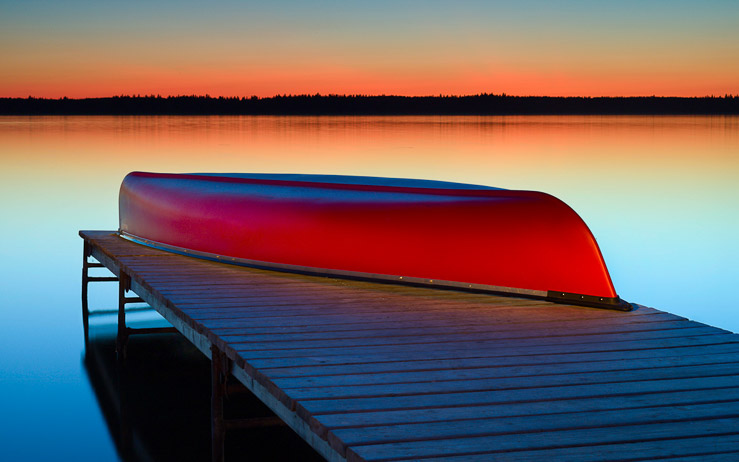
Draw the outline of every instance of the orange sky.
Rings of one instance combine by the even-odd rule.
[[[263,7],[228,1],[206,6],[196,2],[158,2],[156,6],[133,2],[123,5],[102,5],[87,1],[15,3],[0,6],[0,96],[85,97],[137,94],[237,96],[314,93],[414,95],[504,93],[515,95],[590,96],[693,96],[739,94],[739,3],[728,1],[654,1],[645,6],[638,2],[546,2],[529,0],[512,6],[493,5],[489,2],[379,1],[366,4],[327,1],[309,6],[299,2],[279,1]]]

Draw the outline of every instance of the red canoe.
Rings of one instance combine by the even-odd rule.
[[[480,186],[435,181],[319,175],[225,174],[167,174],[135,172],[125,177],[120,192],[120,235],[138,242],[182,253],[227,262],[274,269],[524,295],[556,301],[625,310],[632,307],[617,296],[596,241],[582,219],[565,204],[551,195],[530,191],[516,191]]]

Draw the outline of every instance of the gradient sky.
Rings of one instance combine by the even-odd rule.
[[[231,96],[320,93],[428,95],[445,94],[506,93],[516,95],[544,95],[629,96],[638,95],[693,96],[739,94],[739,0],[686,1],[460,1],[324,1],[306,2],[275,0],[269,2],[135,1],[0,1],[0,97],[93,97],[126,94],[203,94]]]

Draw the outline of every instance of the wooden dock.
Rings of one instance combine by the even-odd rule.
[[[85,264],[83,268],[83,311],[90,255],[120,278],[120,356],[125,352],[125,303],[141,297],[212,360],[214,458],[222,458],[222,402],[223,372],[230,372],[326,459],[358,461],[423,460],[466,461],[510,460],[583,461],[676,459],[682,461],[739,460],[739,335],[644,306],[628,313],[483,294],[307,276],[240,267],[173,254],[132,243],[109,231],[80,231],[85,243]],[[125,288],[133,291],[138,297],[127,297]]]

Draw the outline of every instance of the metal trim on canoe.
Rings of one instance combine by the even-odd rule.
[[[277,263],[221,255],[184,248],[147,239],[119,230],[118,235],[127,240],[153,248],[212,261],[247,267],[319,276],[400,284],[418,286],[506,295],[512,295],[545,300],[557,303],[568,304],[625,311],[632,311],[636,306],[617,297],[601,297],[550,290],[546,291],[453,281],[393,275],[369,273]]]

